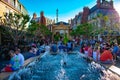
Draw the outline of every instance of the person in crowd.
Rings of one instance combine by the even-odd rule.
[[[31,54],[32,52],[34,56],[35,55],[37,54],[37,48],[35,44],[33,44],[31,48]]]
[[[51,46],[51,51],[53,52],[57,52],[57,46],[56,42],[53,42]]]
[[[92,39],[91,43],[94,48],[96,42],[95,39]]]
[[[102,53],[106,50],[107,46],[106,42],[105,44],[104,42],[102,46],[101,53]]]
[[[39,48],[40,53],[44,53],[45,51],[45,43],[43,43]]]
[[[45,51],[43,55],[42,54],[41,58],[45,57],[47,57],[45,56],[49,54],[51,49],[48,43],[46,43],[45,46]]]
[[[84,44],[84,52],[87,57],[88,55],[88,48],[87,44]]]
[[[80,40],[80,47],[81,49],[84,44],[82,37]]]
[[[110,63],[114,63],[113,58],[113,56],[111,52],[109,47],[106,47],[106,51],[105,49],[104,51],[101,55],[100,57],[100,61],[103,63],[110,64]]]
[[[118,49],[117,56],[120,56],[120,45],[118,45],[119,51]]]
[[[20,53],[20,49],[17,48],[15,52],[19,59],[20,67],[23,67],[24,65],[24,56]]]
[[[7,66],[6,64],[6,67],[1,70],[1,72],[10,72],[18,70],[20,67],[19,58],[18,57],[13,50],[10,50],[9,54],[11,57],[10,62]]]
[[[71,51],[72,51],[72,42],[69,40],[67,44],[68,52]]]
[[[85,45],[81,46],[80,51],[82,53],[84,53],[84,46]]]
[[[114,61],[116,61],[117,55],[118,50],[119,52],[119,48],[117,43],[115,43],[113,47],[113,49],[112,54],[113,52]]]
[[[30,47],[29,52],[29,57],[27,58],[34,57],[35,56],[34,51],[32,47]]]
[[[51,49],[48,43],[46,43],[45,50],[45,52],[50,52]]]
[[[100,51],[98,47],[95,47],[93,51],[93,58],[95,61],[99,61],[100,59]]]
[[[62,43],[58,46],[59,52],[61,52],[65,51],[66,48],[64,44]]]
[[[92,51],[93,53],[92,45],[89,45],[88,50],[88,57],[92,57]]]

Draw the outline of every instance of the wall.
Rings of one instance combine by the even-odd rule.
[[[1,31],[0,33],[0,46],[1,44]]]
[[[6,11],[5,3],[4,5],[0,0],[0,16],[3,16],[3,12],[7,12]]]

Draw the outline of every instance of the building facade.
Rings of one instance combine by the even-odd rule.
[[[46,25],[46,19],[44,15],[44,12],[42,10],[40,13],[40,18],[39,16],[38,18],[36,13],[33,13],[33,15],[32,20],[33,20],[38,23],[44,25]]]
[[[119,21],[119,15],[115,9],[113,3],[113,1],[112,0],[108,1],[104,0],[100,1],[102,0],[97,0],[97,1],[96,5],[92,7],[89,11],[90,11],[88,18],[88,22],[92,24],[92,25],[98,27],[96,28],[102,27],[106,27],[115,31],[116,31],[116,28],[118,30],[116,26],[117,23],[118,25]]]
[[[76,26],[87,22],[90,23],[97,28],[104,27],[106,27],[110,29],[115,31],[120,30],[118,25],[116,24],[119,24],[119,18],[120,20],[118,12],[115,10],[114,6],[113,2],[114,4],[113,0],[108,1],[106,0],[97,0],[95,5],[91,8],[90,9],[87,7],[85,7],[84,6],[83,11],[81,15],[77,15],[77,17],[75,16],[76,17],[71,20],[71,27],[74,29]],[[82,20],[79,20],[80,19]]]
[[[34,20],[40,24],[42,24],[46,26],[53,24],[53,20],[44,16],[44,12],[42,10],[40,13],[40,17],[38,17],[36,13],[33,13],[32,21],[33,20]]]
[[[61,35],[62,39],[66,33],[67,35],[67,36],[70,40],[70,27],[69,23],[68,23],[61,21],[62,22],[58,22],[52,25],[52,31],[53,35],[52,33],[52,40],[56,34],[59,33]]]
[[[27,10],[25,8],[19,1],[20,0],[0,0],[0,25],[3,25],[4,23],[4,14],[7,13],[13,13],[24,14],[28,14]],[[0,30],[0,46],[1,44],[1,34],[2,34]]]
[[[4,13],[8,12],[7,13],[13,12],[11,13],[17,13],[28,14],[27,10],[25,8],[19,1],[20,0],[0,0],[0,8],[1,6],[0,11],[0,17],[4,17]]]
[[[83,12],[79,12],[79,14],[75,16],[75,18],[70,20],[69,23],[70,21],[70,25],[72,29],[76,29],[77,27],[77,25],[81,24]]]

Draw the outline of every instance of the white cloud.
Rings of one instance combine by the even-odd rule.
[[[116,10],[119,14],[120,17],[120,1],[115,3],[114,2],[114,6]]]

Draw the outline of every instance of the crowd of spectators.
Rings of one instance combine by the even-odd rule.
[[[14,52],[14,50],[10,50],[9,53],[9,54],[11,58],[9,64],[8,64],[0,71],[3,72],[10,72],[18,70],[23,67],[24,63],[24,56],[20,53],[20,49],[16,48]]]
[[[65,44],[63,40],[55,41],[51,41],[51,42],[43,40],[42,41],[41,43],[31,43],[28,49],[29,56],[28,57],[28,58],[40,55],[40,53],[46,53],[44,52],[50,53],[67,52],[69,53],[70,52],[73,50],[74,46],[79,46],[80,48],[80,53],[82,53],[86,55],[88,57],[92,57],[94,61],[104,63],[110,64],[114,64],[117,59],[117,55],[118,57],[120,54],[120,48],[117,43],[118,42],[114,41],[111,43],[107,41],[91,39],[76,39],[72,38],[74,39],[68,40],[67,44],[66,42]],[[19,48],[15,48],[15,50],[10,50],[9,52],[10,58],[11,56],[10,63],[4,67],[1,71],[5,71],[9,72],[14,71],[19,69],[23,66],[25,58],[24,57],[21,53],[20,49]]]
[[[80,47],[80,52],[83,53],[88,57],[92,57],[94,61],[95,61],[108,64],[111,63],[109,64],[114,64],[116,62],[117,58],[118,55],[119,57],[120,53],[120,48],[117,42],[116,40],[115,42],[115,40],[110,43],[111,42],[102,40],[101,41],[99,40],[91,39],[90,40],[84,39],[86,40],[81,39],[79,43]]]

